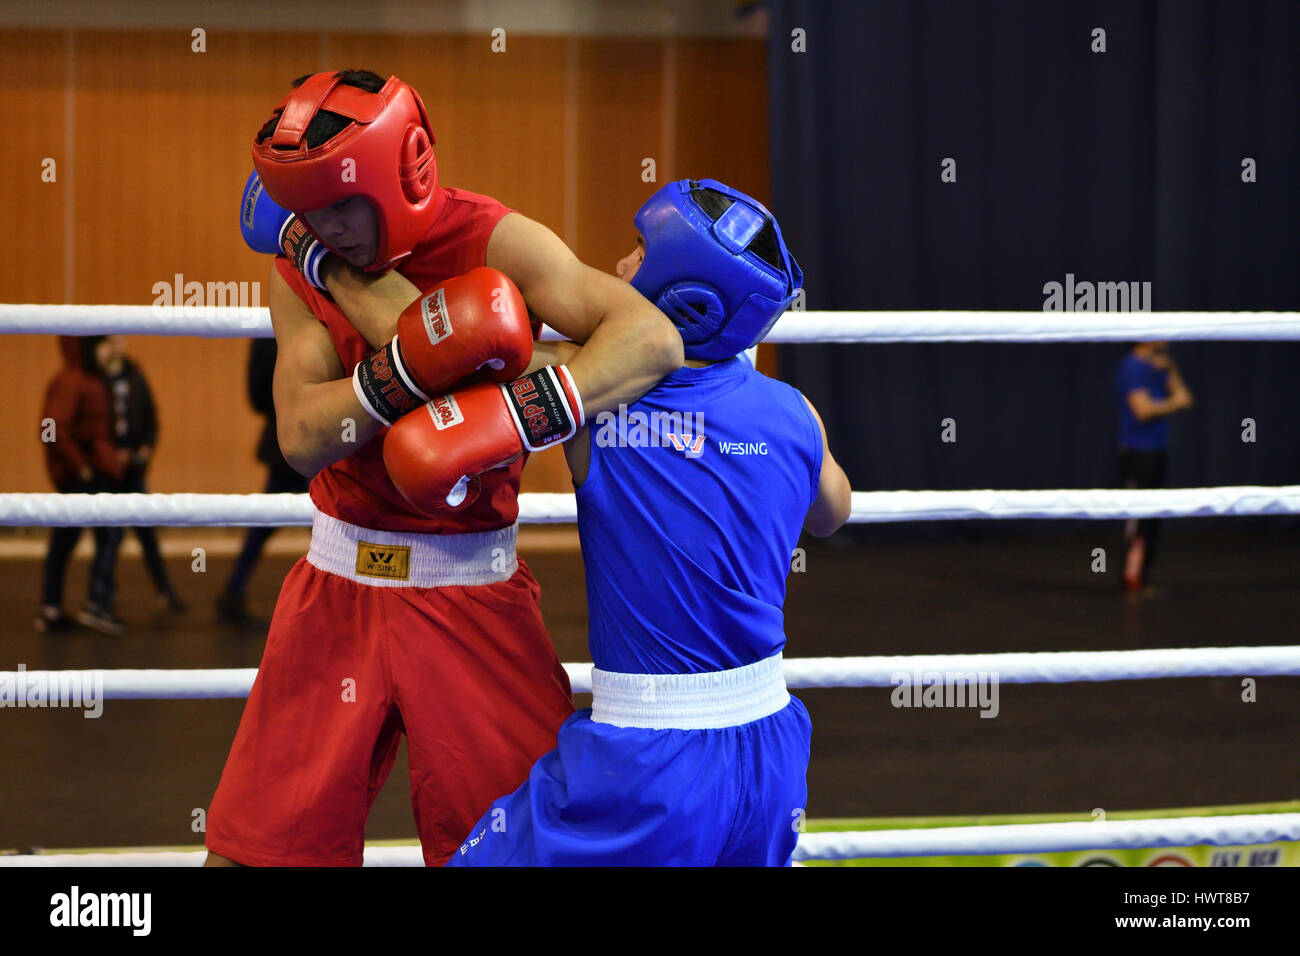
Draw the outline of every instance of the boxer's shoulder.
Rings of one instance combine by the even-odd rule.
[[[496,222],[513,211],[494,197],[455,187],[444,187],[439,198],[440,207],[426,237],[436,235],[441,232],[453,232],[465,228],[482,228],[495,226]]]
[[[462,188],[447,186],[442,189],[445,196],[444,200],[447,204],[456,205],[485,206],[497,206],[505,208],[500,201],[493,197]]]

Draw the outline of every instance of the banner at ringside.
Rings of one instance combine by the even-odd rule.
[[[914,857],[884,857],[804,862],[806,866],[958,868],[981,867],[1070,867],[1259,869],[1300,867],[1300,843],[1281,840],[1234,846],[1187,845],[1152,848],[1075,850],[1054,852],[973,855],[957,854]],[[1030,814],[975,816],[811,819],[807,823],[808,832],[899,830],[1027,824],[1074,823],[1089,819],[1132,820],[1191,817],[1231,817],[1245,814],[1300,813],[1300,799],[1271,803],[1103,812],[1095,809],[1087,818],[1079,814]]]

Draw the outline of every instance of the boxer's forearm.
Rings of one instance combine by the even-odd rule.
[[[567,364],[577,355],[581,348],[578,344],[568,341],[548,341],[535,343],[532,357],[525,371],[528,374],[548,365]]]
[[[391,340],[396,333],[399,316],[406,307],[419,296],[421,290],[394,269],[381,274],[367,273],[348,265],[337,256],[329,256],[321,271],[327,287],[339,308],[372,348],[378,348]]]
[[[362,406],[356,396],[351,377],[334,381],[303,386],[277,418],[278,438],[286,461],[302,475],[310,477],[329,465],[350,455],[377,435],[382,427]]]
[[[516,283],[531,312],[567,338],[583,344],[581,349],[567,365],[589,416],[635,401],[666,375],[681,367],[684,360],[682,338],[670,321],[628,284],[583,264],[554,233],[540,224],[513,212],[502,219],[493,232],[486,251],[486,264],[503,272]]]
[[[647,304],[644,309],[613,312],[601,321],[578,351],[566,363],[579,393],[588,419],[604,411],[616,411],[621,404],[632,404],[663,378],[680,368],[684,361],[682,339],[673,325],[657,310]]]

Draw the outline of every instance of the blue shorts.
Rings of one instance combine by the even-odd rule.
[[[618,726],[592,721],[592,710],[577,711],[559,729],[557,747],[534,763],[527,781],[514,792],[494,802],[447,865],[452,866],[520,865],[524,866],[581,865],[788,866],[805,814],[811,723],[803,704],[792,696],[784,709],[731,728],[686,730]]]

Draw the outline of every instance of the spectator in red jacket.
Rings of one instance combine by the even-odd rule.
[[[97,350],[105,336],[59,337],[65,364],[46,387],[41,426],[48,475],[60,493],[97,493],[111,490],[123,479],[125,459],[113,442],[111,408],[105,383],[98,373]],[[95,548],[86,607],[76,616],[83,624],[111,634],[124,634],[126,626],[113,614],[113,567],[122,536],[121,527],[95,527]],[[71,527],[54,527],[51,532],[44,570],[41,614],[35,624],[39,631],[61,631],[76,626],[62,609],[62,594],[67,563],[84,529]]]

